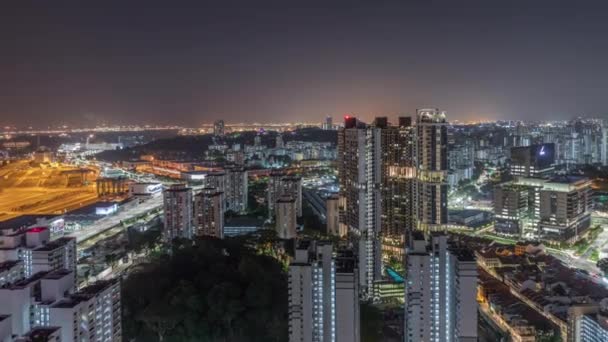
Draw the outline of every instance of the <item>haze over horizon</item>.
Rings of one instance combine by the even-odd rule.
[[[277,2],[255,3],[239,1],[201,5],[198,1],[180,1],[179,6],[157,1],[136,2],[112,1],[96,4],[67,1],[50,2],[22,1],[3,5],[0,11],[0,36],[5,43],[0,63],[0,125],[45,127],[51,125],[91,126],[97,124],[173,124],[193,127],[222,118],[228,122],[320,122],[328,114],[336,119],[349,112],[368,122],[375,116],[413,115],[416,108],[437,107],[448,112],[449,120],[522,120],[569,119],[577,116],[608,117],[606,107],[608,44],[608,23],[604,18],[608,4],[598,1],[585,2],[585,7],[563,1],[517,1],[505,3],[474,1],[428,4],[424,2],[368,4],[310,2],[297,9],[291,4]]]

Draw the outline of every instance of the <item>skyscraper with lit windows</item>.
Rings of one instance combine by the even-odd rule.
[[[338,131],[338,170],[340,186],[339,212],[340,225],[346,226],[346,230],[359,236],[358,251],[360,289],[364,298],[372,298],[374,281],[381,279],[381,251],[380,236],[382,207],[381,206],[381,165],[382,161],[381,136],[382,130],[381,125],[371,126],[359,121],[355,117],[345,116],[345,127]]]
[[[415,157],[416,155],[417,175],[415,201],[417,229],[424,231],[431,231],[444,230],[448,220],[448,209],[447,205],[448,185],[447,181],[448,167],[447,158],[448,136],[448,124],[446,118],[446,113],[437,109],[417,109]]]
[[[353,254],[348,251],[334,251],[332,244],[328,242],[310,241],[301,241],[297,247],[295,257],[289,268],[288,274],[289,280],[289,342],[300,342],[327,341],[334,342],[359,342],[360,334],[357,265]]]
[[[435,342],[472,342],[477,341],[477,303],[476,299],[477,283],[477,265],[472,251],[457,248],[449,244],[447,235],[432,233],[425,237],[423,232],[415,231],[409,236],[406,254],[405,319],[404,333],[406,342],[430,341]]]

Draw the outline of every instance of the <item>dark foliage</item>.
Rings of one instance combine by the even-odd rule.
[[[193,244],[187,241],[176,241],[172,248],[172,253],[163,255],[151,264],[130,275],[123,283],[123,303],[125,341],[285,341],[287,336],[287,284],[286,275],[277,261],[270,257],[256,254],[243,239],[202,239]]]

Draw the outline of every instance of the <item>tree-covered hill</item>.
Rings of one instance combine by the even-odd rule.
[[[185,241],[175,242],[171,252],[158,257],[152,263],[129,275],[122,285],[124,341],[161,341],[165,342],[208,341],[285,341],[287,337],[287,278],[281,264],[271,257],[258,254],[244,239],[230,239],[222,240],[208,238],[197,240],[195,244]]]

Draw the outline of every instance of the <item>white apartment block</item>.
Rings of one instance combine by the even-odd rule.
[[[477,341],[477,304],[476,300],[477,282],[477,267],[473,254],[467,250],[454,249],[449,245],[447,236],[434,234],[426,240],[421,232],[413,232],[406,253],[405,322],[404,336],[406,342],[416,342],[420,341],[431,342],[470,342]]]
[[[316,341],[339,342],[356,342],[360,341],[359,316],[358,285],[356,262],[351,252],[350,257],[336,259],[331,243],[303,241],[296,249],[296,255],[294,261],[290,264],[288,273],[289,283],[289,342],[311,342]]]

